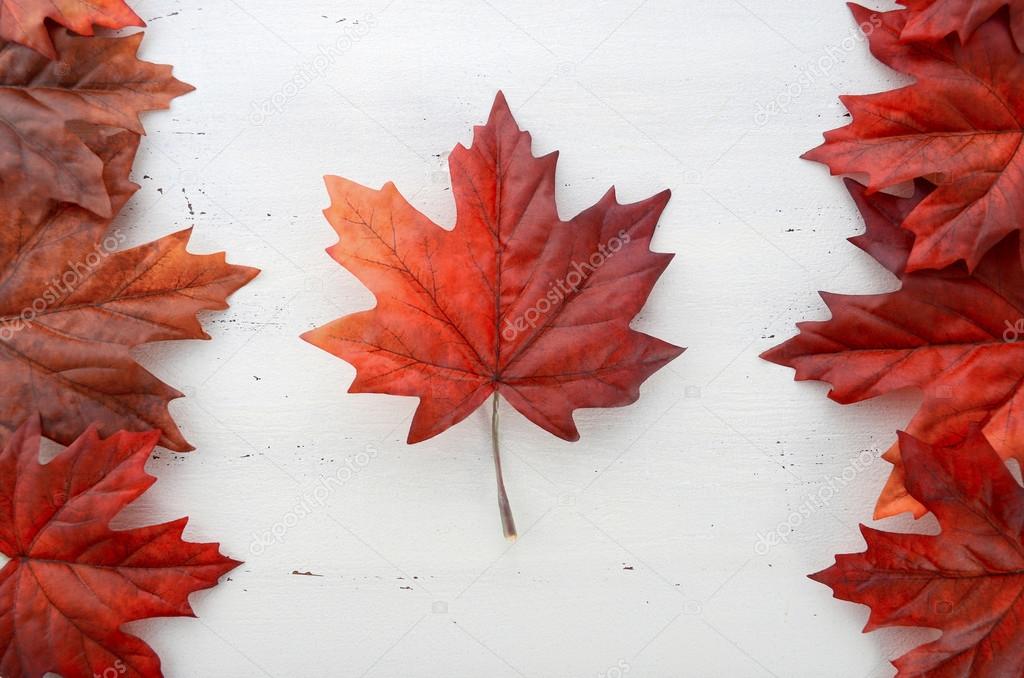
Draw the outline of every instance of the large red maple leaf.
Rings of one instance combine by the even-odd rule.
[[[923,401],[907,432],[930,443],[950,444],[964,438],[972,426],[981,428],[992,445],[1005,457],[1024,461],[1024,330],[1024,275],[1017,235],[1013,235],[991,250],[971,274],[960,264],[938,271],[927,270],[903,274],[899,291],[861,296],[821,293],[832,314],[831,320],[799,323],[799,335],[764,353],[762,358],[795,368],[797,380],[822,380],[833,386],[828,396],[841,403],[857,402],[907,387],[923,390]],[[911,236],[899,228],[904,217],[929,198],[927,189],[920,188],[914,198],[904,199],[882,194],[869,194],[858,183],[846,182],[868,224],[868,231],[853,241],[899,276],[910,250]],[[905,491],[898,444],[885,454],[896,466],[876,508],[877,518],[909,510],[920,516],[925,508]]]
[[[110,222],[74,204],[50,201],[22,203],[0,197],[0,213],[5,223],[0,232],[0,374],[0,440],[32,413],[41,412],[44,435],[63,444],[70,444],[90,423],[97,422],[104,436],[122,429],[136,431],[161,430],[160,445],[179,451],[191,449],[168,414],[167,402],[181,395],[137,364],[131,354],[132,347],[152,341],[209,338],[195,317],[199,310],[227,308],[226,297],[252,279],[259,271],[226,263],[224,254],[196,255],[186,252],[189,229],[135,248],[118,249],[125,236],[109,230]],[[105,162],[104,177],[116,213],[138,187],[127,176],[140,138],[132,132],[94,129],[82,134],[89,146]]]
[[[79,34],[92,35],[94,26],[118,29],[130,26],[145,26],[144,22],[121,0],[0,0],[0,39],[14,41],[28,46],[49,58],[56,59],[56,52],[48,34],[45,20],[49,19]]]
[[[143,468],[161,433],[120,433],[102,440],[93,427],[47,464],[40,464],[40,429],[38,419],[30,418],[7,442],[0,455],[0,551],[10,559],[0,573],[0,674],[6,678],[41,678],[50,671],[66,678],[118,675],[130,678],[160,678],[160,659],[145,642],[120,630],[127,622],[154,617],[194,616],[187,597],[193,592],[215,586],[221,576],[241,564],[219,554],[218,545],[190,543],[181,539],[188,518],[153,526],[113,531],[108,524],[122,509],[145,492],[156,481]]]
[[[962,42],[966,42],[977,28],[1003,8],[1008,8],[1012,31],[1017,44],[1024,49],[1024,0],[901,0],[901,4],[915,12],[910,16],[901,34],[904,40],[938,41],[953,33],[957,34]]]
[[[852,124],[825,134],[825,143],[804,156],[828,164],[833,174],[867,175],[871,192],[923,177],[937,186],[908,216],[903,226],[916,235],[908,263],[909,270],[944,267],[962,259],[974,269],[987,251],[1011,232],[1020,230],[1024,209],[1024,56],[1016,47],[1004,20],[984,22],[962,46],[954,35],[938,43],[901,42],[900,35],[914,13],[904,10],[882,13],[869,37],[872,53],[886,64],[917,79],[916,83],[890,92],[841,98],[853,116]],[[852,4],[854,14],[860,22],[869,22],[874,13]]]
[[[171,67],[141,61],[136,56],[143,34],[119,38],[84,38],[58,28],[53,35],[59,60],[52,61],[14,42],[0,42],[0,164],[0,188],[5,199],[22,203],[51,199],[72,202],[108,218],[112,216],[111,199],[104,190],[103,163],[82,137],[97,126],[119,128],[143,134],[139,116],[142,111],[167,108],[173,99],[193,89],[173,77]]]
[[[868,548],[864,553],[837,556],[835,565],[810,577],[832,588],[836,598],[867,605],[872,609],[865,631],[891,626],[931,627],[942,631],[940,638],[912,650],[895,661],[899,678],[1001,678],[1024,675],[1024,491],[982,436],[972,436],[956,447],[933,447],[902,433],[900,439],[910,493],[936,515],[942,532],[937,535],[888,533],[864,526],[860,527]]]
[[[498,393],[533,423],[568,441],[580,438],[572,415],[575,409],[626,405],[638,400],[640,383],[684,350],[628,327],[673,256],[648,249],[659,218],[671,194],[667,191],[635,204],[619,205],[612,188],[597,204],[568,221],[560,220],[554,199],[556,152],[540,158],[532,156],[530,134],[519,129],[500,91],[486,125],[475,128],[472,147],[457,146],[448,159],[458,215],[452,231],[438,226],[412,207],[390,182],[377,191],[338,177],[326,178],[333,204],[324,212],[341,239],[327,251],[375,293],[376,306],[303,334],[304,339],[353,364],[358,372],[349,390],[419,397],[408,440],[411,444],[435,436],[466,417],[492,396],[492,442],[503,528],[507,539],[517,535],[503,484],[498,443]]]
[[[350,315],[303,335],[304,339],[352,363],[358,372],[349,392],[371,392],[420,397],[408,439],[411,444],[432,437],[465,418],[494,393],[499,393],[517,410],[543,429],[569,441],[580,437],[572,417],[574,409],[627,405],[638,399],[640,383],[683,350],[628,327],[673,255],[650,252],[649,245],[669,192],[629,205],[618,204],[613,188],[597,204],[568,221],[560,220],[554,200],[556,152],[538,159],[531,154],[531,134],[520,130],[500,92],[485,126],[475,127],[472,147],[456,146],[449,159],[458,216],[453,231],[440,227],[412,207],[390,182],[377,191],[338,177],[326,178],[333,204],[324,212],[341,239],[327,251],[374,292],[377,304],[374,309]]]

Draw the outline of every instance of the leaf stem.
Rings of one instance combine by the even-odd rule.
[[[499,434],[498,393],[494,392],[492,402],[492,448],[497,484],[499,510],[501,518],[504,537],[511,542],[516,540],[517,533],[513,516],[504,484],[499,445]]]

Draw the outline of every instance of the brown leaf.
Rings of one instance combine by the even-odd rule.
[[[0,43],[0,191],[11,200],[23,203],[46,198],[74,203],[107,218],[114,213],[103,180],[103,163],[82,138],[84,129],[95,126],[109,126],[143,134],[139,112],[169,107],[170,100],[194,89],[171,76],[171,67],[143,62],[135,57],[143,34],[120,38],[79,37],[60,29],[52,33],[59,60],[51,61],[31,49],[12,42]]]
[[[121,0],[20,0],[0,0],[0,39],[14,41],[30,47],[51,59],[57,56],[47,31],[46,20],[49,19],[81,35],[92,35],[94,25],[116,29],[132,26],[145,26],[144,22]]]
[[[143,343],[175,339],[208,338],[195,317],[199,310],[227,308],[226,297],[257,275],[258,270],[226,264],[224,254],[194,255],[186,251],[189,229],[128,250],[117,250],[124,238],[118,231],[108,232],[109,221],[73,204],[51,202],[47,208],[26,207],[0,199],[0,212],[12,224],[0,232],[0,374],[0,432],[7,433],[35,411],[41,412],[44,435],[67,445],[95,421],[101,432],[161,430],[160,444],[177,451],[191,450],[167,412],[168,401],[181,395],[137,364],[129,349]],[[135,133],[121,132],[94,134],[87,141],[106,165],[104,178],[116,212],[138,187],[125,179],[140,138]]]

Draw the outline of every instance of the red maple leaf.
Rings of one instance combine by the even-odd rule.
[[[108,524],[122,509],[145,492],[157,480],[143,470],[160,432],[120,433],[103,440],[92,427],[48,464],[39,464],[40,427],[37,418],[30,418],[7,442],[0,456],[0,551],[11,559],[0,572],[0,674],[7,678],[40,678],[50,671],[67,678],[117,675],[129,678],[157,678],[161,675],[159,658],[145,642],[120,630],[126,622],[155,617],[194,616],[187,597],[193,592],[215,586],[221,576],[241,564],[221,555],[216,544],[192,544],[181,539],[188,518],[154,526],[112,531]]]
[[[835,565],[810,577],[832,588],[836,598],[868,605],[872,610],[864,632],[891,626],[931,627],[942,631],[940,638],[912,650],[893,662],[900,678],[1000,678],[1024,675],[1024,653],[1021,649],[1024,612],[1024,491],[982,436],[973,435],[956,447],[932,447],[906,434],[900,434],[909,492],[935,514],[942,532],[937,535],[891,533],[860,526],[868,549],[863,553],[837,556]]]
[[[142,34],[119,38],[84,38],[58,28],[53,35],[59,60],[52,61],[14,42],[0,42],[0,140],[0,187],[5,199],[22,203],[51,199],[72,202],[107,218],[113,215],[109,197],[104,189],[102,160],[90,149],[83,137],[96,127],[113,127],[143,134],[139,113],[168,107],[172,99],[193,89],[173,77],[171,67],[149,63],[136,58]]]
[[[168,414],[167,402],[181,395],[137,364],[131,354],[132,347],[153,341],[208,338],[195,317],[199,310],[227,308],[226,297],[256,276],[258,270],[226,264],[224,254],[196,255],[186,252],[190,229],[138,247],[118,249],[125,236],[109,231],[110,222],[74,204],[36,201],[25,204],[0,197],[0,213],[5,223],[0,232],[0,373],[0,439],[34,412],[41,412],[44,435],[63,444],[70,444],[90,423],[97,422],[103,436],[122,430],[161,430],[160,445],[179,451],[191,449]],[[140,138],[135,133],[95,129],[83,133],[83,139],[104,163],[104,179],[116,213],[138,187],[126,178]]]
[[[957,34],[962,42],[966,42],[977,28],[1003,8],[1008,8],[1013,35],[1018,45],[1024,48],[1024,0],[901,0],[901,4],[913,11],[900,36],[905,40],[939,41],[953,33]]]
[[[916,235],[907,269],[942,268],[963,258],[971,269],[978,265],[987,251],[1008,234],[1020,229],[1024,212],[1024,156],[1020,151],[1024,138],[1024,57],[1015,45],[1005,21],[993,20],[981,25],[962,46],[954,35],[939,43],[905,43],[899,37],[914,13],[904,10],[877,14],[852,4],[854,14],[863,25],[879,24],[869,34],[872,53],[886,64],[917,79],[916,83],[890,92],[841,98],[853,116],[852,124],[825,134],[825,143],[803,157],[827,163],[833,174],[866,175],[871,192],[923,177],[937,186],[908,216],[903,226]]]
[[[567,441],[580,437],[572,416],[574,409],[628,405],[638,399],[640,383],[683,351],[679,348],[628,327],[673,255],[651,252],[649,246],[669,191],[634,204],[618,204],[613,188],[597,204],[568,221],[560,220],[554,200],[556,152],[538,159],[532,155],[530,134],[520,130],[500,92],[485,126],[475,128],[472,147],[456,146],[449,161],[458,217],[453,231],[440,227],[412,207],[390,182],[377,191],[338,177],[326,178],[333,204],[324,212],[341,239],[327,251],[374,292],[378,305],[304,334],[302,338],[352,363],[358,372],[349,392],[370,392],[419,397],[419,402],[408,437],[410,444],[427,439],[460,422],[492,395],[500,394],[530,421]]]
[[[0,39],[14,41],[28,46],[51,59],[57,58],[45,21],[49,19],[81,35],[92,35],[94,26],[117,29],[132,26],[145,26],[143,20],[134,13],[123,0],[15,0],[0,0]]]
[[[762,354],[766,360],[795,368],[797,380],[822,380],[833,386],[828,396],[841,403],[856,402],[905,388],[922,389],[925,397],[907,432],[932,444],[951,444],[964,438],[972,426],[980,427],[992,445],[1006,458],[1014,457],[1024,462],[1024,386],[1024,306],[1024,273],[1017,236],[1010,236],[987,254],[971,274],[961,264],[939,271],[926,270],[903,274],[899,291],[859,296],[821,293],[832,314],[831,320],[799,323],[800,335]],[[898,275],[908,254],[912,237],[898,226],[929,194],[920,185],[917,195],[908,199],[869,193],[856,182],[846,182],[869,226],[866,234],[852,240]],[[920,516],[925,508],[905,491],[899,447],[895,445],[885,454],[896,466],[877,506],[877,518],[909,510]]]

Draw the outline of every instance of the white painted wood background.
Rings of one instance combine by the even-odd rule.
[[[187,455],[158,454],[149,466],[160,482],[123,516],[123,525],[190,515],[189,538],[222,542],[225,553],[247,561],[218,588],[192,597],[201,619],[153,620],[130,627],[159,651],[169,677],[606,678],[890,676],[890,659],[934,632],[861,632],[868,610],[832,599],[829,590],[804,576],[831,564],[833,553],[861,550],[857,523],[868,520],[889,466],[876,458],[913,412],[913,393],[846,408],[828,401],[824,384],[792,382],[792,371],[759,361],[758,353],[792,334],[794,321],[826,317],[816,289],[862,294],[894,288],[896,281],[844,240],[863,228],[840,182],[797,156],[846,119],[838,94],[886,89],[899,79],[872,60],[840,0],[440,1],[139,0],[133,4],[149,24],[142,54],[199,87],[166,112],[151,114],[134,177],[143,186],[117,223],[136,244],[194,224],[193,252],[228,250],[230,261],[262,267],[263,274],[233,298],[230,311],[204,316],[213,341],[167,343],[139,352],[144,365],[187,394],[171,410],[197,451]],[[404,442],[415,401],[387,396],[346,394],[353,368],[298,339],[300,332],[371,304],[371,295],[323,252],[335,237],[320,213],[328,202],[321,176],[333,172],[374,187],[389,180],[438,223],[451,224],[454,213],[445,156],[483,121],[499,87],[540,154],[560,149],[558,208],[567,217],[593,203],[614,182],[622,200],[638,200],[669,186],[674,192],[655,240],[656,249],[679,253],[634,325],[690,350],[647,382],[639,402],[626,409],[579,411],[580,443],[561,442],[505,407],[503,424],[509,492],[523,535],[511,548],[500,535],[485,410],[431,441],[410,448]],[[757,546],[773,533],[785,536],[777,546]],[[865,450],[874,462],[851,471]],[[908,519],[884,524],[918,530]]]

